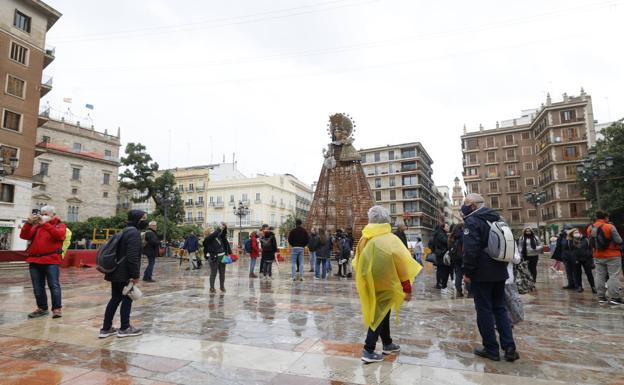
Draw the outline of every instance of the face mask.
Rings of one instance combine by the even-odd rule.
[[[469,215],[474,211],[471,205],[462,205],[461,210],[461,212],[463,215],[465,217]]]
[[[47,215],[42,215],[41,217],[41,221],[44,223],[49,222],[51,220],[51,216]]]
[[[147,221],[143,220],[140,220],[138,224],[138,228],[142,230],[147,228],[148,224]]]
[[[580,239],[581,237],[581,235],[577,233],[576,233],[572,236],[576,239]]]

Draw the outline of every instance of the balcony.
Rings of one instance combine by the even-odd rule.
[[[199,186],[196,188],[196,192],[201,193],[199,192],[204,192],[205,190],[205,186]]]
[[[552,176],[548,175],[540,179],[538,184],[541,188],[542,187],[552,182],[553,180]]]
[[[204,218],[202,217],[196,217],[195,220],[196,223],[204,223]]]
[[[552,163],[552,159],[548,158],[543,160],[538,163],[538,170],[542,169],[546,167]]]
[[[476,180],[480,179],[480,175],[479,174],[473,175],[463,173],[463,176],[464,180]]]
[[[49,93],[52,89],[53,81],[53,77],[45,75],[44,76],[43,80],[42,78],[42,83],[40,87],[40,97],[42,97]]]
[[[224,208],[224,203],[221,201],[216,201],[218,202],[214,203],[214,207],[217,208]]]
[[[242,199],[241,202],[245,205],[249,205],[250,203],[249,199]]]
[[[550,220],[554,220],[556,217],[557,216],[553,213],[547,213],[542,215],[542,219],[546,221]]]
[[[187,201],[186,203],[185,201],[185,206],[188,207],[189,207],[193,206],[193,202],[191,202]]]
[[[197,201],[196,203],[195,201],[195,206],[198,207],[202,207],[204,206],[204,202],[202,201]]]
[[[580,154],[571,155],[564,152],[563,155],[563,161],[576,161],[581,159],[582,158],[580,155]]]
[[[33,183],[33,187],[41,186],[46,184],[45,179],[48,176],[47,173],[41,172],[32,176]]]
[[[55,47],[45,45],[44,55],[44,59],[43,68],[45,69],[55,58]]]
[[[279,205],[280,208],[283,209],[286,207],[285,204],[286,203],[281,202]]]
[[[277,202],[273,200],[270,202],[270,206],[272,207],[276,207],[277,206]]]
[[[508,170],[506,171],[505,172],[505,176],[506,178],[513,177],[519,177],[521,176],[521,172],[518,170]]]
[[[194,192],[194,188],[193,186],[189,186],[187,190],[187,192]]]
[[[472,145],[474,146],[469,146],[462,148],[463,152],[472,152],[481,150],[479,145]]]
[[[508,142],[509,141],[505,141],[503,145],[503,148],[507,148],[516,147],[518,146],[518,143],[514,141]]]

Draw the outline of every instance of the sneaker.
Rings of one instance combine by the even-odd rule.
[[[579,293],[583,293],[584,291],[585,290],[581,287],[580,287],[576,289],[576,292]]]
[[[214,288],[210,288],[209,291],[211,293],[216,293],[216,289]]]
[[[624,303],[621,298],[612,298],[609,302],[610,305],[623,305]]]
[[[383,355],[375,352],[369,352],[365,350],[363,350],[361,360],[366,363],[370,363],[383,361]]]
[[[314,269],[310,269],[309,272],[314,273]]]
[[[303,276],[301,276],[297,279],[300,281],[304,281],[304,280]]]
[[[349,273],[345,276],[348,278],[352,278],[352,273]]]
[[[495,355],[490,353],[484,348],[477,348],[472,352],[477,356],[489,359],[493,361],[500,361],[500,355]]]
[[[593,288],[591,289],[593,294],[597,294],[597,291],[595,287],[591,287]]]
[[[458,291],[456,295],[457,298],[463,298],[464,296],[462,291]]]
[[[221,292],[225,293],[226,291],[225,287],[221,287],[220,290]]]
[[[142,329],[138,329],[132,326],[129,326],[128,328],[121,330],[121,329],[117,331],[117,337],[120,338],[143,335],[143,333]]]
[[[599,303],[602,304],[607,304],[609,302],[607,298],[605,297],[599,297],[598,300]]]
[[[152,283],[157,282],[151,278],[148,279],[143,279],[144,282]]]
[[[313,279],[315,280],[319,280],[320,278],[316,276],[314,276]]]
[[[520,357],[515,348],[510,348],[506,350],[504,356],[505,361],[509,362],[513,362],[519,359]]]
[[[397,344],[392,343],[388,345],[383,345],[382,352],[382,354],[387,355],[401,351],[400,350],[400,346]]]
[[[39,308],[29,314],[28,315],[29,318],[37,318],[43,316],[45,316],[49,314],[49,311],[47,310],[41,309]]]
[[[60,309],[54,309],[52,310],[53,314],[52,318],[56,318],[55,319],[63,317],[62,316],[62,310]]]
[[[114,327],[112,327],[108,329],[100,329],[99,336],[97,337],[102,338],[106,338],[108,337],[116,334],[118,330]]]

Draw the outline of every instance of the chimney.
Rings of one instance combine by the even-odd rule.
[[[581,87],[580,92],[580,96],[582,96],[582,97],[586,96],[586,94],[583,87]]]
[[[563,96],[563,101],[566,102],[568,102],[568,97],[567,93],[563,93],[562,98]]]
[[[481,131],[485,130],[484,129],[482,124],[479,125],[479,130]]]
[[[496,127],[497,129],[501,127],[500,126],[499,121],[496,121]]]
[[[551,98],[550,93],[547,93],[546,104],[546,106],[550,106],[552,102],[551,103]]]

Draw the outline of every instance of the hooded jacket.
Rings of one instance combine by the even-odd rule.
[[[505,282],[508,278],[507,267],[507,263],[496,261],[487,255],[484,250],[487,246],[490,229],[488,222],[498,221],[501,217],[495,210],[483,207],[476,210],[464,218],[463,255],[463,265],[462,269],[465,276],[476,282]]]
[[[356,256],[352,262],[356,278],[356,285],[360,298],[363,322],[365,326],[375,331],[390,310],[394,309],[398,317],[399,310],[405,298],[405,292],[411,292],[411,284],[416,276],[420,273],[422,266],[413,259],[409,251],[395,235],[391,233],[391,224],[368,224],[363,230],[362,236],[356,249]]]
[[[251,246],[251,250],[250,257],[252,258],[256,258],[261,255],[260,254],[259,240],[257,234],[254,230],[251,234],[250,238]]]
[[[141,237],[139,229],[139,222],[145,213],[140,210],[131,210],[128,214],[128,223],[124,229],[124,233],[119,244],[118,255],[118,260],[126,256],[125,260],[112,272],[105,275],[106,280],[112,282],[127,282],[131,279],[138,279],[140,276],[141,254]]]
[[[50,221],[40,224],[35,224],[25,223],[22,228],[20,234],[20,238],[31,242],[27,250],[28,256],[26,260],[27,263],[48,264],[61,264],[62,248],[66,235],[66,225],[62,223],[58,217],[53,217]]]

